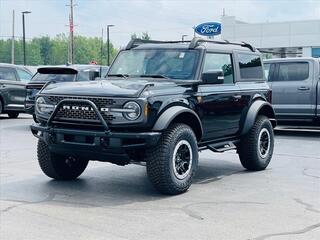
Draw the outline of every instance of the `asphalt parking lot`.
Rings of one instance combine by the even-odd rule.
[[[29,126],[32,122],[31,116],[23,115],[18,119],[10,120],[3,115],[0,119],[0,239],[6,240],[25,239],[29,240],[58,239],[175,239],[255,239],[259,240],[268,239],[280,240],[285,239],[319,239],[320,233],[320,131],[288,131],[277,131],[274,157],[268,169],[262,172],[248,172],[243,169],[235,152],[216,154],[206,151],[200,153],[200,163],[196,179],[188,192],[182,195],[169,197],[158,194],[148,181],[144,167],[136,165],[121,167],[105,163],[91,162],[83,175],[77,181],[65,182],[53,181],[44,176],[38,166],[36,156],[36,140],[29,131]]]

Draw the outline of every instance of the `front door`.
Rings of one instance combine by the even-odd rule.
[[[219,53],[212,53],[208,52],[206,54],[203,72],[218,71],[222,72],[224,79],[223,84],[200,84],[198,90],[202,98],[197,110],[202,120],[204,132],[203,141],[234,135],[239,131],[239,122],[242,108],[238,106],[241,102],[240,88],[234,81],[234,72],[231,54]]]

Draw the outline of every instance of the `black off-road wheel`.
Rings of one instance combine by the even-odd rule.
[[[198,162],[198,148],[196,136],[193,131],[188,125],[182,124],[172,124],[162,135],[158,145],[152,149],[146,151],[146,164],[148,177],[157,190],[164,194],[175,195],[187,191],[191,184],[197,168]]]
[[[14,119],[18,118],[19,114],[18,112],[9,112],[8,114],[9,118]]]
[[[240,160],[243,167],[251,171],[258,171],[263,170],[267,167],[271,160],[273,154],[274,146],[274,134],[272,125],[269,119],[265,116],[258,116],[254,125],[250,131],[246,135],[242,137],[240,143],[238,147],[238,151]]]
[[[88,164],[88,160],[81,159],[55,154],[50,151],[47,144],[43,141],[39,139],[37,149],[38,161],[41,168],[44,174],[51,178],[58,180],[71,180],[75,179],[81,175],[86,168]]]

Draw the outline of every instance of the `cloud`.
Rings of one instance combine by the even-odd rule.
[[[143,0],[74,0],[77,5],[75,8],[75,15],[76,33],[89,36],[101,36],[101,27],[105,27],[108,23],[116,25],[111,31],[110,35],[113,42],[118,46],[122,46],[127,43],[132,33],[140,33],[146,31],[155,39],[180,39],[182,34],[187,34],[190,39],[193,35],[192,27],[195,25],[205,21],[219,21],[224,8],[227,15],[232,15],[245,22],[286,21],[297,20],[318,19],[320,14],[320,1],[314,0],[231,0],[224,1],[214,0],[173,0],[169,1]],[[65,5],[70,2],[67,0],[0,0],[0,36],[6,36],[11,35],[11,15],[12,9],[16,9],[16,34],[21,36],[21,11],[26,10],[32,11],[32,14],[27,16],[27,35],[30,37],[48,35],[53,36],[59,33],[63,32],[67,33],[68,29],[65,25],[68,24],[68,18],[69,10]]]

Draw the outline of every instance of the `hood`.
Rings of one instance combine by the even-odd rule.
[[[47,86],[41,93],[45,94],[54,95],[75,95],[79,96],[83,95],[88,96],[103,96],[126,97],[139,97],[142,92],[147,89],[151,92],[158,92],[162,89],[167,89],[163,92],[177,93],[185,91],[186,86],[191,84],[191,80],[190,83],[175,81],[160,79],[162,80],[133,78],[125,79],[120,79],[111,79],[95,81],[85,82],[74,82],[52,83]]]

